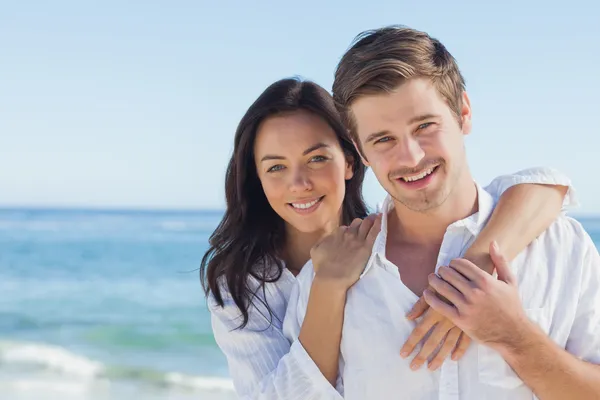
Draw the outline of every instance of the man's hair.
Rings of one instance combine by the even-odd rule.
[[[441,42],[420,31],[402,26],[389,26],[382,28],[363,32],[356,37],[348,51],[344,54],[335,71],[335,78],[332,90],[335,103],[352,138],[362,151],[356,130],[356,124],[350,110],[352,103],[362,96],[389,93],[408,80],[415,78],[426,78],[431,80],[434,86],[460,122],[463,92],[465,88],[465,81],[454,58],[447,50]]]

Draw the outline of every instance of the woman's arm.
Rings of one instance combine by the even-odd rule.
[[[495,240],[503,250],[508,260],[513,259],[551,225],[558,216],[561,210],[568,186],[536,184],[519,184],[511,187],[502,194],[498,203],[488,222],[464,256],[482,269],[489,273],[493,273],[494,267],[489,255],[490,244]]]
[[[329,399],[342,400],[342,396],[335,389],[308,354],[307,350],[314,352],[323,346],[328,349],[335,348],[339,354],[339,342],[330,344],[328,340],[337,336],[325,331],[330,321],[325,319],[320,326],[320,317],[328,317],[334,315],[323,312],[314,316],[307,309],[307,318],[313,322],[308,337],[318,338],[321,332],[325,333],[316,349],[305,348],[299,340],[291,342],[284,334],[278,319],[283,320],[284,315],[277,315],[270,324],[268,318],[269,314],[254,307],[249,308],[249,323],[242,329],[236,329],[239,325],[239,310],[233,302],[226,298],[224,308],[212,303],[209,297],[209,307],[211,311],[213,331],[217,343],[226,356],[236,392],[241,399],[288,400],[304,400]],[[311,296],[310,302],[321,301],[323,296]],[[343,306],[338,317],[342,318]]]

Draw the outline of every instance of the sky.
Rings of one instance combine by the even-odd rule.
[[[401,24],[425,31],[442,41],[457,60],[465,78],[473,109],[473,131],[465,141],[474,178],[483,185],[496,176],[535,166],[551,166],[570,176],[579,196],[581,213],[600,214],[600,180],[592,167],[600,145],[599,124],[600,94],[600,3],[571,1],[484,2],[476,1],[309,1],[293,2],[265,1],[103,1],[35,1],[3,2],[0,11],[0,206],[124,208],[224,208],[224,171],[231,153],[235,128],[246,109],[269,84],[283,77],[302,76],[330,90],[335,66],[358,32],[391,24]],[[365,197],[371,206],[382,199],[384,192],[370,173],[364,187]]]

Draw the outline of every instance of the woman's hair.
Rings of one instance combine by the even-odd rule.
[[[283,271],[281,257],[285,239],[284,221],[271,207],[266,198],[256,171],[254,146],[259,126],[265,119],[275,115],[303,110],[320,117],[333,129],[348,161],[352,163],[353,177],[345,182],[346,190],[342,208],[342,224],[348,224],[355,218],[364,218],[368,213],[361,192],[365,169],[336,109],[331,95],[324,89],[313,82],[291,78],[277,81],[268,87],[249,108],[241,120],[235,133],[234,148],[226,173],[225,187],[226,195],[226,211],[220,223],[209,239],[210,246],[202,259],[200,270],[201,283],[207,296],[211,293],[218,305],[222,307],[227,292],[241,312],[242,322],[239,328],[245,327],[248,322],[248,308],[254,299],[261,301],[272,318],[272,309],[257,295],[257,289],[249,285],[249,276],[258,280],[260,289],[264,290],[264,283],[278,281]]]

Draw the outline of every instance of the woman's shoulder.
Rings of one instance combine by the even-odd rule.
[[[284,268],[280,270],[276,263],[268,264],[264,263],[255,267],[252,274],[248,275],[246,283],[249,290],[248,303],[248,308],[249,320],[255,319],[264,320],[272,320],[275,325],[277,320],[283,320],[289,298],[296,281],[289,271]],[[234,301],[226,280],[224,276],[218,279],[219,293],[223,302],[223,306],[220,306],[213,293],[209,293],[207,303],[211,313],[219,315],[225,315],[231,318],[239,318],[241,313]]]

